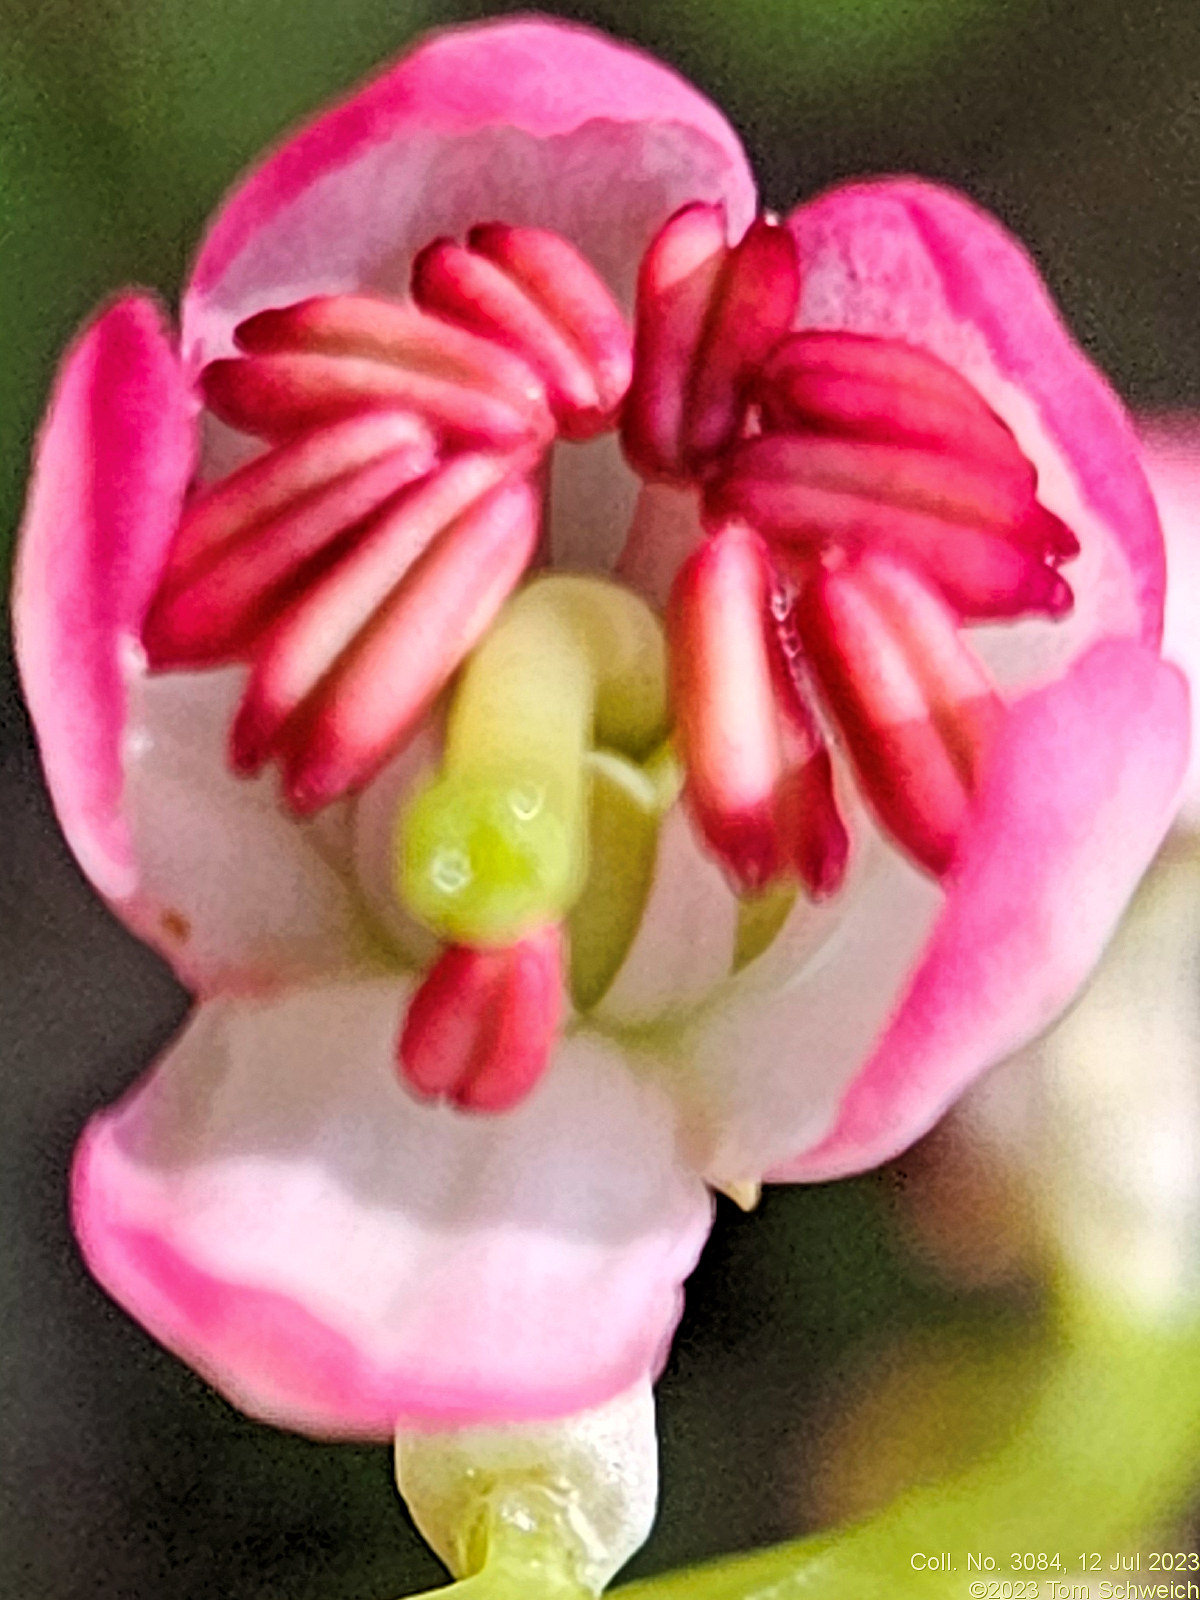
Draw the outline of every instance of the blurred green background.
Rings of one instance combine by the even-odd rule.
[[[88,1111],[127,1084],[179,1021],[185,1000],[163,968],[106,917],[68,859],[42,795],[29,733],[5,656],[0,691],[0,1039],[5,1057],[0,1196],[0,1596],[14,1600],[317,1600],[395,1596],[439,1576],[394,1500],[387,1451],[314,1446],[246,1423],[155,1347],[83,1275],[66,1226],[63,1177],[73,1141]],[[1200,4],[1189,0],[640,0],[546,8],[600,24],[663,55],[715,97],[745,137],[768,203],[778,209],[846,174],[906,169],[951,180],[994,209],[1029,243],[1084,345],[1139,409],[1194,404],[1200,397]],[[261,147],[432,24],[500,13],[504,6],[389,0],[0,0],[0,538],[17,522],[31,436],[60,347],[97,299],[128,281],[151,285],[173,299],[206,214]],[[661,1394],[665,1492],[659,1527],[635,1568],[643,1573],[795,1532],[828,1508],[814,1492],[831,1402],[897,1337],[923,1328],[998,1336],[1038,1313],[1026,1290],[951,1289],[908,1252],[895,1225],[896,1174],[831,1188],[772,1192],[751,1218],[726,1208],[697,1276]]]

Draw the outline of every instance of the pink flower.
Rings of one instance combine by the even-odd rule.
[[[1146,470],[1159,512],[1165,542],[1169,578],[1164,623],[1163,653],[1183,669],[1192,689],[1193,713],[1200,705],[1200,434],[1194,416],[1181,413],[1139,418]],[[1200,823],[1200,742],[1193,733],[1190,761],[1179,822],[1192,830]]]
[[[689,801],[707,848],[677,806],[663,820],[646,908],[620,970],[590,1013],[569,1025],[542,1080],[515,1108],[485,1117],[417,1099],[394,1081],[396,1019],[432,946],[390,894],[387,843],[397,797],[436,742],[426,731],[347,799],[302,822],[281,802],[275,776],[235,777],[224,752],[245,680],[240,669],[150,671],[143,645],[194,469],[209,482],[245,456],[245,441],[199,414],[198,375],[225,414],[341,384],[324,370],[230,365],[234,330],[257,312],[333,295],[403,296],[415,254],[490,222],[546,229],[571,242],[629,311],[639,267],[668,288],[663,226],[685,206],[740,239],[756,216],[755,190],[736,136],[712,106],[662,66],[585,30],[531,19],[440,34],[284,145],[239,187],[210,228],[185,294],[178,342],[144,296],[126,295],[102,313],[68,354],[42,435],[20,558],[16,608],[21,666],[58,814],[82,866],[119,916],[167,957],[198,1000],[191,1021],[149,1077],[84,1133],[73,1177],[75,1227],[94,1273],[149,1329],[248,1411],[316,1433],[388,1434],[400,1420],[543,1418],[600,1403],[660,1363],[711,1216],[710,1185],[746,1199],[760,1182],[830,1178],[881,1162],[918,1136],[981,1070],[1045,1027],[1085,977],[1169,823],[1187,754],[1187,688],[1159,655],[1164,580],[1159,529],[1126,418],[1063,330],[1025,254],[964,200],[913,180],[860,183],[828,193],[787,220],[799,258],[797,329],[891,341],[911,365],[888,370],[884,444],[913,445],[896,412],[914,372],[943,374],[955,436],[975,424],[1033,466],[1041,540],[995,621],[914,574],[912,553],[823,555],[797,629],[815,665],[815,701],[795,704],[751,645],[744,685],[779,738],[781,794],[809,782],[828,804],[791,863],[810,888],[777,931],[748,921],[710,849],[732,792],[708,741],[730,643],[718,621],[762,615],[763,573],[796,531],[771,486],[828,491],[832,474],[883,493],[878,452],[795,454],[790,432],[811,415],[809,344],[779,355],[777,437],[743,438],[739,412],[780,334],[739,272],[788,236],[759,223],[741,254],[716,241],[723,333],[681,366],[679,327],[639,322],[639,363],[625,426],[632,471],[608,431],[613,402],[558,368],[548,544],[556,565],[619,574],[657,602],[690,560],[676,637],[688,722]],[[476,266],[439,246],[419,266],[421,293],[477,310]],[[917,688],[918,764],[905,753],[895,658]],[[427,469],[428,435],[406,423],[393,443],[410,478]],[[425,392],[443,433],[472,457],[455,397]],[[523,457],[512,484],[541,485],[545,456]],[[841,378],[868,339],[833,341]],[[924,616],[888,655],[886,621]],[[925,756],[959,776],[922,788]],[[667,391],[691,383],[682,424]],[[506,417],[493,411],[482,431],[495,443]],[[699,484],[714,533],[703,545]]]

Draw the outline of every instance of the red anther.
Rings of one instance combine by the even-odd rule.
[[[962,619],[1006,619],[1029,613],[1063,616],[1074,604],[1070,587],[1048,562],[1065,559],[1067,529],[1037,505],[1024,474],[911,447],[779,433],[746,441],[730,451],[721,479],[709,489],[705,516],[711,527],[732,516],[743,518],[778,545],[810,553],[823,548],[890,550],[905,557],[931,578]]]
[[[520,286],[581,353],[596,383],[601,418],[610,421],[627,393],[632,371],[631,333],[607,286],[580,252],[559,235],[548,230],[489,223],[472,228],[467,238],[471,248],[503,269]]]
[[[611,425],[613,404],[607,397],[613,372],[605,372],[605,399],[592,348],[577,339],[580,328],[590,342],[598,338],[606,359],[610,359],[613,318],[619,326],[618,340],[628,349],[628,336],[605,286],[567,242],[538,230],[511,229],[492,232],[489,225],[471,235],[471,249],[448,239],[437,239],[420,252],[413,264],[412,293],[421,308],[518,353],[546,382],[551,410],[564,437],[588,439]],[[554,273],[561,268],[571,280],[553,289]],[[516,255],[523,270],[513,271],[505,258]],[[573,322],[564,323],[561,315],[564,305]],[[549,279],[550,295],[540,292]]]
[[[193,564],[209,557],[224,542],[286,510],[312,492],[390,452],[432,453],[433,438],[425,424],[410,412],[402,411],[371,411],[319,427],[274,450],[263,454],[194,496],[186,508],[170,554],[169,574],[180,578]]]
[[[462,1109],[486,1113],[506,1112],[531,1094],[549,1064],[562,1013],[563,969],[562,937],[557,926],[547,926],[506,947],[449,946],[428,972],[410,1003],[397,1046],[397,1068],[402,1079],[421,1099],[447,1100]]]
[[[814,901],[828,898],[840,888],[848,866],[851,840],[837,804],[830,754],[801,677],[803,649],[790,612],[768,629],[772,670],[786,772],[778,798],[779,831],[790,863]]]
[[[1071,560],[1079,554],[1081,548],[1078,538],[1062,520],[1038,504],[1029,518],[1012,532],[1012,537],[1046,561],[1057,564]]]
[[[804,756],[789,749],[785,734],[785,749],[788,765],[779,800],[779,824],[789,863],[814,901],[827,900],[841,888],[850,860],[850,836],[837,804],[832,763],[828,750],[822,747]]]
[[[431,704],[487,630],[532,558],[539,535],[539,500],[529,483],[517,478],[491,490],[437,536],[328,673],[283,739],[284,792],[294,812],[307,815],[345,794],[359,789],[416,730]]]
[[[787,229],[766,218],[757,218],[736,247],[726,245],[724,209],[698,202],[674,214],[643,257],[637,292],[634,375],[622,422],[623,442],[631,463],[647,478],[682,483],[696,478],[737,437],[744,420],[751,386],[765,357],[793,323],[801,279],[794,237]]]
[[[667,619],[676,738],[686,773],[685,798],[699,831],[740,892],[763,890],[781,874],[787,857],[780,833],[779,800],[785,769],[769,642],[771,574],[766,548],[755,533],[733,523],[705,542],[682,566],[673,587]]]
[[[506,401],[526,413],[531,432],[547,432],[549,421],[545,383],[526,361],[503,346],[425,313],[414,304],[361,295],[320,296],[256,314],[239,325],[234,336],[241,349],[250,354],[263,355],[292,350],[361,357],[388,362],[427,376],[465,385]]]
[[[685,433],[689,386],[710,309],[728,254],[724,208],[719,205],[698,202],[682,208],[662,227],[640,263],[636,303],[633,377],[622,414],[622,444],[631,463],[647,480],[673,482],[688,482],[691,472],[685,460]]]
[[[788,335],[764,364],[753,390],[768,431],[805,429],[843,437],[927,448],[989,464],[1026,476],[1032,488],[1036,475],[1010,431],[967,380],[940,359],[917,347],[899,341],[845,332],[809,331]]]
[[[431,470],[436,456],[432,441],[427,434],[332,479],[261,520],[247,522],[215,546],[183,563],[171,563],[147,621],[143,641],[155,667],[210,666],[240,658],[271,623],[281,606],[323,570],[346,536],[395,494]]]
[[[830,712],[839,727],[862,788],[883,827],[910,856],[936,876],[952,869],[969,816],[983,761],[1003,708],[981,665],[958,635],[955,616],[926,582],[897,559],[870,552],[853,561],[815,570],[797,598],[796,617],[806,654]]]
[[[886,514],[897,508],[1000,533],[1021,526],[1035,511],[1034,484],[1024,469],[1015,473],[911,446],[774,433],[745,441],[732,449],[722,464],[721,481],[709,499],[714,516],[744,515],[766,534],[802,530],[836,539],[857,534],[862,519],[867,519],[867,537],[873,532],[872,512]]]
[[[495,449],[517,448],[531,439],[530,409],[523,397],[505,398],[467,383],[377,358],[300,349],[214,361],[205,368],[201,380],[207,405],[218,417],[236,429],[279,443],[318,424],[371,409],[412,409],[432,427],[457,441]]]
[[[527,470],[528,458],[465,453],[453,458],[390,504],[307,590],[287,607],[257,649],[253,671],[231,735],[231,757],[237,771],[255,772],[270,754],[284,728],[437,535],[500,483]]]
[[[786,227],[760,216],[728,255],[711,303],[688,384],[684,455],[693,472],[699,473],[736,438],[742,426],[750,389],[763,361],[792,325],[800,293],[800,269],[795,239]]]

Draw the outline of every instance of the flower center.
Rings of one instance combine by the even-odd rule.
[[[655,830],[675,790],[663,741],[672,729],[693,826],[736,890],[765,907],[744,960],[769,941],[795,884],[821,899],[842,884],[851,846],[836,794],[834,751],[841,751],[880,827],[911,859],[936,876],[955,869],[1003,703],[962,634],[972,623],[1066,615],[1074,600],[1059,567],[1079,552],[1075,536],[1039,503],[1036,472],[1001,419],[958,373],[921,348],[846,331],[794,331],[803,269],[790,231],[763,217],[731,246],[721,207],[696,203],[667,221],[641,261],[633,337],[607,288],[571,243],[545,230],[490,223],[428,245],[414,260],[409,301],[336,294],[259,312],[237,327],[238,356],[209,364],[201,381],[211,411],[268,448],[188,506],[144,635],[155,668],[249,663],[249,677],[231,733],[230,762],[242,774],[277,764],[287,804],[302,815],[363,789],[453,683],[440,773],[400,811],[396,843],[395,893],[448,947],[419,988],[400,1036],[400,1070],[415,1091],[494,1111],[515,1103],[537,1082],[557,1030],[564,975],[579,1006],[602,998],[635,937],[653,868]],[[675,574],[663,635],[647,604],[612,582],[560,574],[517,587],[540,557],[549,450],[615,429],[636,473],[693,495],[705,533]]]

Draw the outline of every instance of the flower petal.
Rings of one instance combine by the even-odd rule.
[[[233,352],[232,326],[253,311],[317,294],[363,290],[404,296],[414,254],[442,234],[462,239],[473,225],[495,221],[553,229],[577,246],[605,280],[624,310],[631,310],[637,264],[652,235],[681,204],[698,199],[724,202],[735,238],[747,227],[757,207],[753,179],[736,135],[716,108],[669,68],[594,31],[560,22],[525,17],[436,33],[355,94],[292,137],[234,192],[206,237],[183,306],[183,349],[193,367]],[[557,562],[608,570],[620,552],[638,486],[612,437],[555,452],[552,541]]]
[[[122,1105],[92,1121],[76,1158],[74,1192],[75,1226],[91,1268],[123,1305],[244,1409],[278,1423],[317,1433],[388,1436],[402,1419],[432,1422],[519,1420],[565,1414],[606,1400],[657,1367],[679,1311],[681,1286],[708,1232],[711,1204],[700,1180],[680,1165],[669,1103],[631,1073],[617,1049],[582,1035],[565,1042],[544,1082],[524,1105],[502,1118],[475,1118],[415,1102],[395,1084],[391,1056],[405,992],[395,979],[373,979],[311,987],[271,1001],[223,999],[204,1005],[152,1075]]]
[[[257,991],[372,961],[366,911],[356,898],[345,863],[318,827],[297,825],[281,807],[274,778],[248,781],[232,775],[225,756],[229,727],[244,684],[243,670],[230,668],[218,673],[160,675],[137,681],[132,698],[132,719],[125,752],[125,806],[139,872],[139,895],[121,909],[126,921],[172,963],[181,981],[198,994]]]
[[[1086,976],[1170,822],[1186,757],[1189,712],[1183,676],[1138,644],[1124,640],[1097,647],[1060,682],[1032,692],[1015,705],[984,777],[977,817],[946,895],[875,839],[852,866],[846,891],[821,907],[799,906],[777,941],[682,1034],[665,1068],[689,1101],[694,1157],[713,1182],[821,1180],[870,1167],[888,1158],[923,1133],[973,1077],[1047,1026]]]
[[[158,308],[144,296],[128,294],[99,315],[73,345],[62,366],[38,444],[33,480],[20,541],[15,582],[14,627],[24,689],[38,733],[46,775],[61,824],[85,872],[101,893],[114,902],[128,899],[138,889],[138,869],[122,804],[122,753],[130,682],[141,670],[139,635],[173,535],[192,466],[194,405]]]
[[[1082,552],[1069,571],[1077,602],[1072,616],[1051,626],[1036,622],[973,631],[973,638],[1003,683],[1020,688],[1048,681],[1099,638],[1129,635],[1154,646],[1161,636],[1164,572],[1160,531],[1131,427],[1112,391],[1071,340],[1026,252],[999,225],[959,195],[916,180],[893,180],[844,186],[795,212],[789,221],[799,240],[804,276],[798,326],[881,335],[908,341],[940,357],[967,377],[1014,433],[1039,473],[1039,500],[1080,537]]]
[[[67,355],[44,427],[18,557],[14,617],[23,680],[58,817],[87,875],[137,934],[160,950],[186,984],[205,993],[225,986],[255,987],[363,960],[365,941],[353,896],[310,837],[285,823],[264,785],[241,785],[229,775],[223,746],[239,673],[148,677],[139,637],[175,532],[192,464],[195,406],[156,306],[142,296],[126,296],[97,318]]]
[[[652,232],[686,199],[724,199],[737,234],[749,223],[755,204],[752,179],[737,137],[716,108],[664,65],[587,29],[533,17],[435,33],[379,77],[291,138],[234,192],[203,244],[184,305],[184,348],[191,363],[229,353],[231,325],[260,307],[321,292],[368,288],[404,293],[413,254],[441,234],[460,238],[476,223],[494,221],[552,228],[578,245],[628,308],[638,259]]]
[[[1181,672],[1130,641],[1097,645],[1060,683],[1033,692],[1014,708],[980,795],[978,816],[954,885],[917,971],[868,1064],[854,1080],[823,1143],[771,1176],[812,1179],[837,1176],[882,1162],[921,1135],[982,1068],[1005,1057],[1051,1023],[1089,973],[1172,820],[1187,760],[1190,717],[1186,682]]]
[[[1083,551],[1070,571],[1080,602],[1070,620],[973,629],[971,636],[1004,688],[1019,695],[984,780],[978,815],[943,897],[877,840],[866,841],[845,893],[827,907],[797,907],[780,937],[675,1043],[667,1071],[679,1081],[678,1057],[693,1061],[687,1087],[694,1153],[716,1182],[827,1177],[881,1161],[923,1131],[971,1077],[1049,1022],[1087,972],[1168,823],[1187,746],[1186,695],[1179,675],[1157,660],[1163,593],[1161,536],[1130,428],[1110,391],[1070,341],[1024,253],[999,227],[961,199],[925,184],[906,181],[847,186],[792,216],[805,268],[799,326],[890,336],[929,350],[967,377],[1014,433],[1039,472],[1039,499],[1079,536]]]
[[[1161,518],[1167,553],[1168,581],[1163,646],[1164,654],[1183,668],[1193,689],[1193,713],[1200,712],[1200,430],[1194,417],[1165,417],[1144,419],[1140,426],[1144,446],[1146,467]],[[1194,737],[1181,821],[1191,829],[1200,825],[1200,738]]]

